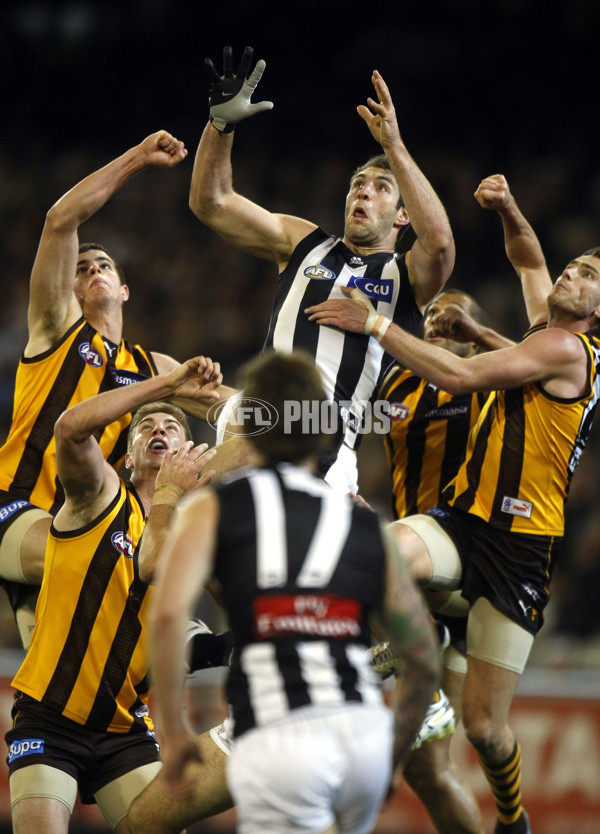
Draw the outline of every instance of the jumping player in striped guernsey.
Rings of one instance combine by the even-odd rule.
[[[67,409],[56,422],[56,460],[66,498],[50,529],[35,628],[28,652],[12,683],[16,689],[12,729],[6,734],[13,827],[15,834],[39,831],[66,834],[78,789],[83,802],[97,802],[113,831],[128,832],[124,819],[132,800],[160,770],[158,749],[148,708],[149,670],[146,624],[153,589],[139,578],[138,551],[147,516],[155,505],[173,505],[184,493],[205,485],[213,473],[200,474],[216,453],[204,444],[194,446],[184,413],[168,399],[211,398],[221,379],[219,367],[203,357],[195,357],[165,374],[97,395]],[[106,427],[135,410],[129,430],[125,465],[132,475],[127,484],[106,460],[98,440]],[[222,778],[210,796],[213,814],[230,803]],[[207,756],[225,757],[206,733]]]
[[[520,344],[469,358],[459,357],[414,337],[374,311],[369,299],[353,289],[354,299],[312,307],[309,313],[312,320],[362,333],[369,318],[382,344],[403,365],[454,394],[488,390],[492,392],[469,439],[466,456],[454,480],[444,489],[442,501],[428,512],[394,522],[391,528],[415,578],[424,586],[439,590],[460,589],[470,603],[467,630],[468,665],[463,696],[463,719],[467,736],[477,752],[495,797],[498,815],[494,834],[530,834],[528,817],[521,804],[520,748],[507,721],[512,699],[535,637],[543,623],[543,611],[550,597],[549,583],[564,533],[564,507],[572,476],[583,451],[600,393],[600,246],[573,258],[553,284],[535,234],[519,211],[502,175],[488,179],[478,198],[484,206],[498,210],[504,225],[512,228],[517,243],[511,260],[521,278],[531,329]]]
[[[160,717],[165,779],[181,802],[197,790],[195,772],[200,752],[186,725],[181,702],[186,620],[209,579],[214,576],[230,621],[234,645],[226,693],[232,709],[234,743],[227,765],[227,784],[236,804],[238,829],[242,834],[332,832],[359,834],[371,831],[390,782],[393,764],[402,766],[436,685],[439,659],[429,617],[397,551],[390,544],[375,514],[359,506],[312,475],[321,446],[329,440],[317,429],[307,433],[300,420],[288,427],[282,418],[261,435],[251,415],[240,431],[256,456],[257,466],[243,468],[179,507],[163,552],[150,633],[156,702]],[[248,397],[268,402],[282,416],[287,402],[324,402],[327,395],[311,357],[302,351],[284,355],[270,351],[242,368],[242,387]],[[407,673],[397,688],[394,710],[395,732],[369,659],[370,628],[374,625],[391,639]]]
[[[31,275],[28,317],[29,338],[17,370],[12,421],[7,440],[0,450],[0,574],[16,614],[23,646],[27,648],[33,628],[35,601],[42,575],[46,539],[52,518],[61,505],[64,496],[57,478],[55,445],[53,435],[55,421],[63,410],[100,392],[169,371],[179,364],[174,358],[129,344],[123,337],[123,308],[130,294],[122,269],[100,243],[79,244],[79,227],[105,204],[109,198],[136,174],[151,167],[172,168],[188,155],[183,143],[165,131],[159,130],[74,186],[48,211]],[[117,468],[124,457],[129,414],[105,428],[99,441],[102,454]],[[207,404],[191,403],[192,412],[201,418],[206,412]]]
[[[357,493],[356,456],[364,412],[389,361],[376,339],[319,328],[305,318],[304,308],[330,298],[342,298],[342,287],[361,287],[381,313],[414,332],[419,326],[425,305],[442,289],[454,265],[454,241],[448,218],[438,196],[409,153],[401,137],[389,89],[378,71],[371,75],[376,97],[356,109],[382,151],[354,171],[346,200],[343,237],[328,234],[310,220],[271,212],[234,191],[231,158],[235,126],[247,117],[273,107],[271,102],[250,103],[250,99],[264,71],[265,62],[260,60],[250,75],[253,50],[247,46],[235,75],[231,47],[223,49],[224,75],[220,76],[209,58],[206,62],[211,80],[210,118],[197,149],[190,191],[190,207],[199,219],[239,249],[276,264],[279,278],[265,346],[288,352],[296,347],[308,350],[320,370],[328,398],[340,404],[346,423],[346,434],[337,461],[325,479],[334,486]],[[400,233],[410,224],[417,238],[409,251],[398,251]],[[315,172],[305,171],[306,180]]]

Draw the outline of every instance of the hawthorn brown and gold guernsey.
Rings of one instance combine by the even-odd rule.
[[[385,378],[377,398],[389,401],[390,430],[383,437],[393,483],[394,511],[397,518],[425,512],[438,503],[442,489],[456,474],[463,459],[470,431],[475,424],[488,394],[471,394],[453,395],[424,380],[409,370],[395,366]]]
[[[135,490],[121,482],[120,490],[101,516],[78,530],[62,532],[52,527],[49,535],[44,574],[36,611],[36,625],[28,653],[12,684],[17,689],[81,725],[100,731],[124,733],[137,729],[153,730],[148,711],[148,657],[144,625],[153,589],[139,579],[137,549],[145,524],[145,513]]]
[[[154,361],[148,352],[123,340],[117,345],[102,337],[86,320],[80,318],[52,349],[34,358],[21,358],[16,377],[12,422],[6,442],[0,449],[0,489],[11,493],[15,498],[26,500],[54,515],[62,503],[62,490],[57,478],[55,444],[53,434],[55,422],[64,410],[103,391],[153,376],[157,373]],[[112,466],[118,467],[126,451],[126,436],[130,419],[129,414],[105,428],[99,440],[103,455]]]
[[[564,506],[571,479],[586,442],[591,426],[593,413],[600,397],[600,339],[578,332],[588,355],[588,389],[585,395],[575,400],[564,400],[547,394],[539,383],[530,383],[518,388],[499,391],[488,400],[470,437],[465,459],[455,479],[444,491],[444,499],[455,508],[478,516],[497,528],[512,532],[544,536],[562,537],[564,533]]]

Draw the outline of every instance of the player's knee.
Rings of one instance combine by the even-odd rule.
[[[427,548],[421,537],[405,524],[398,521],[388,525],[388,529],[400,550],[409,568],[411,574],[417,582],[425,583],[431,580],[433,573],[433,564]]]
[[[497,744],[498,738],[498,733],[492,718],[482,713],[473,714],[469,711],[463,711],[463,723],[466,737],[471,744],[482,758],[487,759],[494,750]]]

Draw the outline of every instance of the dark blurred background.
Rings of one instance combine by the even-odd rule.
[[[521,207],[540,235],[553,275],[573,256],[600,242],[597,218],[600,207],[599,107],[596,90],[600,9],[596,0],[445,0],[415,3],[290,0],[283,2],[161,2],[157,0],[58,2],[5,0],[0,15],[1,138],[0,143],[0,440],[9,426],[15,365],[25,344],[28,278],[47,209],[76,182],[155,130],[165,128],[186,142],[190,157],[173,171],[147,171],[125,186],[81,231],[81,239],[102,241],[123,265],[131,287],[124,331],[129,339],[182,360],[201,351],[222,362],[228,383],[234,384],[237,365],[261,347],[276,279],[275,267],[236,252],[194,219],[186,204],[194,150],[207,118],[208,81],[202,62],[209,55],[220,68],[223,44],[233,45],[236,64],[246,43],[268,64],[255,99],[272,99],[275,109],[243,123],[235,133],[234,168],[236,189],[270,209],[305,216],[335,233],[342,230],[344,197],[351,170],[378,149],[355,110],[371,93],[370,73],[377,67],[390,86],[405,142],[445,203],[458,245],[455,271],[449,285],[471,291],[487,311],[493,325],[517,339],[527,326],[518,282],[506,260],[498,216],[480,209],[472,195],[482,177],[504,172]],[[571,526],[566,553],[557,570],[545,633],[535,648],[541,663],[600,666],[600,623],[596,603],[600,589],[600,526],[595,499],[600,440],[594,439],[576,477],[569,505]],[[379,437],[365,442],[360,464],[362,492],[387,514],[389,483]],[[8,618],[4,619],[8,644],[13,639]]]

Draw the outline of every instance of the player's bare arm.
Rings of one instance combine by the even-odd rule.
[[[29,341],[25,352],[27,356],[33,356],[51,347],[81,315],[81,308],[73,293],[79,244],[78,228],[104,205],[111,196],[136,174],[149,167],[174,167],[188,155],[184,144],[166,131],[162,130],[151,135],[102,168],[85,178],[66,193],[48,211],[30,279],[30,297],[28,315]]]
[[[185,774],[185,763],[199,759],[200,753],[194,741],[194,735],[186,724],[182,710],[182,695],[184,683],[181,673],[185,660],[185,631],[188,617],[192,616],[194,607],[212,572],[219,512],[217,499],[213,491],[209,489],[191,495],[178,510],[160,561],[160,574],[149,631],[154,673],[156,703],[166,743],[161,746],[165,778],[173,790],[183,797],[190,789]]]
[[[483,208],[495,210],[500,216],[503,226],[506,253],[521,281],[524,299],[530,324],[536,324],[547,320],[547,310],[546,299],[552,287],[552,282],[540,243],[533,229],[520,210],[509,188],[506,178],[501,173],[483,179],[473,195]]]
[[[379,72],[375,70],[371,78],[377,98],[368,97],[366,106],[361,104],[356,110],[368,127],[374,139],[382,146],[396,180],[417,239],[407,257],[409,276],[418,305],[423,308],[443,287],[451,274],[455,257],[454,239],[446,212],[438,196],[407,150],[399,130],[394,105],[387,85]]]
[[[281,271],[287,263],[296,244],[317,226],[301,218],[272,213],[236,192],[233,187],[232,161],[233,129],[241,121],[249,116],[272,107],[271,101],[251,104],[250,99],[265,69],[265,62],[260,60],[251,74],[252,49],[247,47],[243,54],[238,72],[234,74],[231,47],[225,47],[223,76],[219,74],[209,58],[206,63],[211,83],[209,102],[210,120],[203,133],[196,154],[192,176],[189,204],[192,211],[201,221],[216,231],[236,247],[250,254],[277,263]]]

